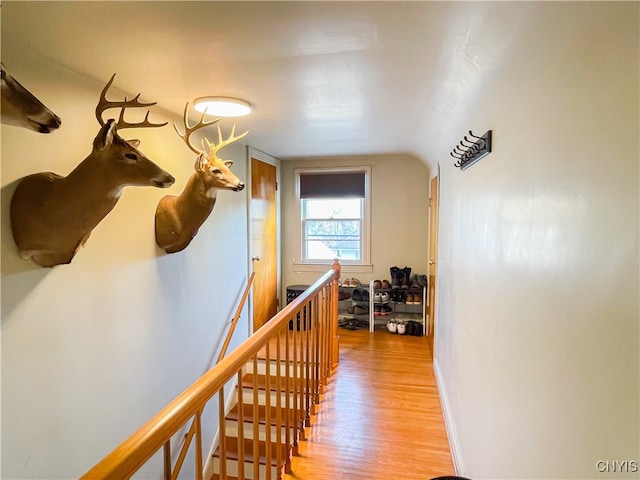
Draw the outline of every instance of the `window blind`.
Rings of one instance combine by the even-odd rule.
[[[334,173],[300,173],[300,198],[304,199],[315,198],[336,198],[340,197],[365,198],[365,172],[336,172]]]

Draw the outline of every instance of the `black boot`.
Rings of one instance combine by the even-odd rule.
[[[391,283],[391,287],[394,288],[400,288],[402,284],[403,275],[405,274],[403,272],[399,267],[395,266],[394,267],[390,267],[390,273],[392,281]]]
[[[415,324],[416,322],[412,320],[411,320],[407,322],[406,329],[406,334],[411,336],[415,335]]]
[[[410,287],[411,268],[405,266],[402,270],[402,277],[401,288],[406,289]]]

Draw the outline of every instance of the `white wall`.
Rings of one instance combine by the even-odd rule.
[[[158,129],[122,131],[122,137],[142,139],[141,150],[176,177],[176,184],[169,189],[127,187],[115,208],[94,230],[88,242],[70,264],[44,269],[17,256],[10,228],[9,203],[17,181],[27,174],[48,170],[64,175],[89,154],[99,126],[93,112],[106,78],[95,81],[3,45],[3,62],[14,67],[14,75],[63,119],[62,129],[47,136],[10,126],[2,126],[2,478],[77,478],[211,367],[247,278],[247,192],[220,192],[214,211],[186,251],[167,256],[154,244],[154,213],[158,200],[167,193],[179,194],[192,171],[195,158],[169,126]],[[245,147],[237,144],[224,149],[225,156],[235,161],[233,171],[243,180],[247,175]],[[248,336],[248,318],[242,315],[231,349]],[[181,121],[153,107],[151,121]],[[158,475],[155,467],[147,475]]]
[[[450,150],[470,127],[480,133],[490,128],[494,134],[494,152],[464,172],[454,169],[447,149],[442,148],[441,163],[438,306],[436,347],[438,372],[460,473],[475,479],[545,479],[640,478],[640,472],[599,472],[597,461],[640,461],[638,230],[639,226],[639,62],[639,3],[614,4],[609,2],[524,4],[496,2],[490,5],[469,38],[479,75],[453,109],[463,113],[444,140]],[[486,39],[503,33],[505,51],[482,51]]]
[[[295,178],[294,169],[309,167],[361,166],[371,166],[371,258],[372,266],[367,269],[342,266],[342,278],[355,277],[366,283],[375,279],[390,279],[389,267],[412,267],[412,273],[427,274],[428,196],[428,169],[424,163],[414,157],[406,155],[371,155],[362,156],[288,160],[281,163],[282,199],[282,230],[283,286],[299,284],[311,284],[331,266],[319,267],[311,271],[306,271],[294,264],[293,258],[300,259],[300,253],[296,249],[295,215],[299,215],[295,194]]]

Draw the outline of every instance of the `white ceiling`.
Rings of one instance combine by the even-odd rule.
[[[222,95],[244,98],[255,106],[253,114],[238,120],[238,131],[249,130],[248,144],[279,158],[357,154],[412,153],[429,163],[430,152],[428,134],[441,135],[446,124],[455,124],[453,109],[503,44],[517,27],[506,28],[483,42],[476,38],[493,2],[142,2],[4,2],[1,9],[3,50],[18,51],[49,60],[104,83],[117,71],[115,86],[130,93],[142,92],[142,99],[155,101],[167,110],[181,115],[186,102],[205,95]]]

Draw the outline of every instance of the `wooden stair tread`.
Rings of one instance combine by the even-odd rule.
[[[236,437],[226,436],[225,441],[226,450],[225,452],[227,460],[238,460],[239,454],[239,443]],[[278,459],[276,456],[277,452],[277,443],[273,441],[269,442],[271,446],[270,465],[274,465],[279,466],[283,464],[286,457],[285,446],[281,442],[280,447],[282,458]],[[244,439],[244,450],[245,462],[255,463],[254,456],[254,439]],[[258,462],[263,465],[267,465],[266,449],[267,443],[263,440],[258,440]],[[214,457],[220,457],[220,447],[218,447],[214,453]]]
[[[253,423],[254,417],[254,407],[252,403],[243,403],[242,407],[243,415],[243,422]],[[236,403],[228,413],[225,418],[228,420],[239,421],[239,405]],[[267,411],[265,405],[258,405],[258,423],[262,425],[266,424],[266,415]],[[271,425],[275,426],[277,422],[277,417],[278,407],[274,405],[270,406],[271,416]],[[285,405],[283,404],[280,408],[280,414],[284,423],[284,412],[283,412]],[[298,416],[304,415],[304,411],[298,409]]]
[[[267,390],[267,377],[263,374],[246,373],[242,379],[242,388],[254,388],[254,377],[257,377],[255,383],[259,390]],[[298,387],[297,392],[306,392],[306,379],[298,377],[295,381],[291,377],[289,380],[289,391],[291,394],[294,390],[293,388],[297,383]],[[274,375],[270,375],[268,385],[270,390],[274,391],[278,389],[277,382],[277,377]],[[281,375],[280,382],[280,390],[283,392],[287,392],[285,382],[285,377]],[[311,383],[310,379],[309,383]]]

